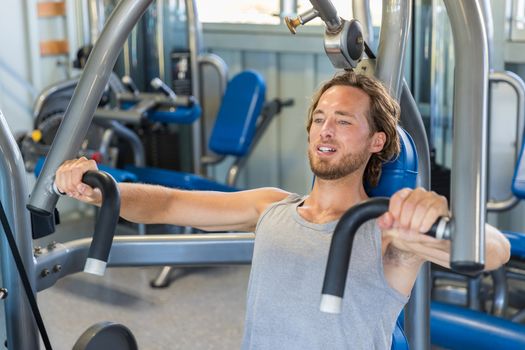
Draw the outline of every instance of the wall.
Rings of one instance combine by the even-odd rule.
[[[267,100],[277,97],[283,99],[294,98],[294,106],[284,109],[274,120],[251,156],[239,180],[239,184],[247,188],[266,186],[277,186],[292,192],[305,193],[311,188],[312,176],[307,159],[307,137],[305,129],[306,114],[311,96],[321,82],[331,77],[335,71],[324,52],[323,46],[322,31],[320,27],[303,27],[296,36],[292,36],[285,27],[241,26],[242,30],[234,25],[220,25],[204,24],[204,46],[210,51],[222,57],[228,65],[231,78],[236,73],[246,69],[254,69],[263,75],[267,84]],[[225,179],[225,167],[221,167],[213,173],[219,179]],[[207,125],[211,124],[208,119]]]
[[[25,1],[13,0],[2,0],[2,11],[0,11],[0,55],[0,108],[3,112],[12,131],[16,133],[31,128],[31,108],[33,97],[32,92],[36,92],[32,85],[32,72],[29,58],[28,32],[25,7]]]

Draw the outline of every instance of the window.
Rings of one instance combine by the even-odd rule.
[[[223,23],[243,23],[266,24],[280,24],[279,11],[279,0],[229,0],[226,2],[214,0],[197,0],[197,7],[198,13],[201,22]]]
[[[511,41],[525,41],[525,0],[514,0],[512,3],[511,28],[510,37]]]
[[[278,25],[282,22],[279,16],[291,15],[284,10],[293,7],[294,0],[231,0],[227,1],[227,5],[223,2],[215,0],[197,0],[197,8],[201,22],[216,23],[245,23]],[[351,0],[332,0],[332,3],[336,9],[339,16],[347,20],[352,18],[352,5]],[[370,0],[370,4],[373,26],[380,26],[382,2],[381,0]],[[310,0],[297,0],[297,5],[296,14],[303,13],[312,7]],[[317,18],[309,23],[311,25],[322,25],[321,19]],[[282,2],[283,9],[279,8]]]

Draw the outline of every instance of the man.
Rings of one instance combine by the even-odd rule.
[[[163,223],[195,227],[206,230],[255,230],[256,238],[247,301],[247,310],[243,349],[389,349],[396,318],[407,301],[421,264],[428,260],[444,266],[449,266],[450,243],[423,235],[438,217],[449,214],[445,197],[420,189],[403,189],[392,196],[389,211],[377,220],[367,222],[356,236],[341,315],[324,314],[319,311],[320,294],[331,236],[338,220],[349,208],[367,198],[363,183],[376,184],[380,176],[381,162],[390,159],[400,151],[396,128],[400,108],[377,80],[345,71],[326,83],[313,98],[307,123],[309,160],[313,172],[316,176],[313,188],[307,196],[301,196],[273,188],[263,188],[233,193],[183,191],[142,184],[120,184],[122,206],[121,216],[131,221],[146,223]],[[100,204],[100,193],[81,183],[82,174],[97,167],[93,161],[79,159],[64,163],[55,174],[57,187],[72,197],[88,203]],[[488,225],[486,237],[486,269],[496,269],[510,258],[509,242],[496,230]]]

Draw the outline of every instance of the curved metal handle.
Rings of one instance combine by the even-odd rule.
[[[220,85],[221,89],[220,94],[221,98],[223,96],[226,89],[227,84],[228,80],[228,67],[225,61],[219,56],[215,54],[210,53],[206,53],[198,56],[198,61],[200,70],[205,65],[209,65],[213,67],[217,72],[219,76],[220,80]]]
[[[522,131],[524,129],[525,111],[525,83],[519,76],[512,72],[506,71],[499,72],[497,71],[492,71],[489,76],[489,82],[499,82],[506,83],[512,87],[515,91],[517,96],[517,133],[516,144],[515,163],[517,162],[523,140]],[[496,211],[496,212],[509,210],[518,204],[519,200],[516,196],[512,195],[507,198],[499,201],[489,199],[487,203],[487,211]]]
[[[367,221],[378,217],[388,210],[389,202],[389,198],[377,197],[363,202],[350,208],[340,219],[334,231],[331,243],[322,291],[320,311],[330,313],[340,313],[342,305],[342,300],[344,293],[354,238],[360,226]],[[426,234],[439,239],[448,239],[450,236],[450,228],[449,219],[441,217]]]
[[[95,188],[98,188],[102,192],[103,202],[97,218],[94,235],[89,251],[87,260],[83,271],[102,276],[105,271],[110,250],[118,221],[120,210],[120,194],[115,180],[107,173],[100,171],[87,171],[82,178],[83,182]]]

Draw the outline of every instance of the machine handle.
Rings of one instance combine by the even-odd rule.
[[[363,223],[371,219],[377,218],[387,211],[389,206],[389,199],[384,197],[376,197],[363,202],[349,209],[340,219],[333,233],[323,285],[320,311],[328,313],[341,313],[342,300],[344,292],[353,243],[356,232]],[[449,231],[450,223],[449,219],[441,217],[426,234],[436,238],[449,239],[450,236]]]
[[[525,118],[525,83],[519,76],[512,72],[506,71],[492,71],[489,75],[489,83],[505,83],[511,86],[516,93],[517,99],[517,123],[516,128],[517,132],[515,156],[515,164],[518,161],[521,147],[522,146],[523,130],[523,126]],[[501,200],[497,200],[489,199],[487,203],[487,210],[490,212],[500,212],[510,210],[519,203],[519,198],[512,194],[508,198]]]
[[[120,194],[115,180],[107,173],[100,171],[87,171],[82,178],[82,182],[92,187],[100,189],[102,193],[102,205],[95,226],[95,230],[84,269],[84,272],[86,272],[102,276],[106,268],[107,262],[120,212]]]

